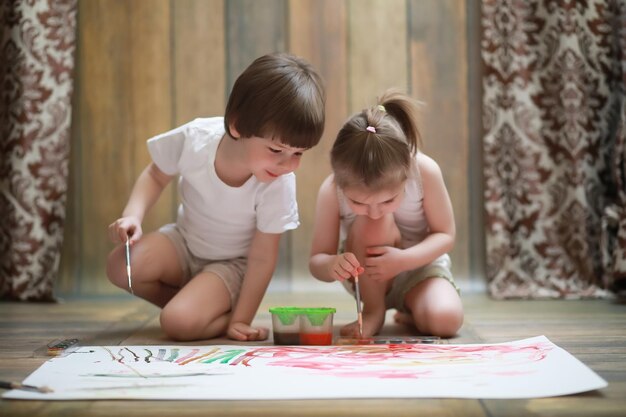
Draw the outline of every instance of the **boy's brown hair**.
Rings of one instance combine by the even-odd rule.
[[[317,145],[323,133],[325,118],[325,93],[321,77],[310,63],[299,57],[286,53],[275,53],[259,57],[239,76],[235,82],[227,103],[224,120],[225,128],[232,138],[229,127],[231,123],[243,138],[254,136],[275,139],[288,146],[307,149]]]
[[[355,187],[364,188],[375,192],[405,180],[409,177],[413,158],[421,146],[421,139],[417,122],[417,102],[397,90],[387,90],[378,100],[378,104],[352,116],[344,125],[338,134],[331,151],[331,162],[335,182],[339,188]]]

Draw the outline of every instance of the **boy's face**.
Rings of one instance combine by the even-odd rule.
[[[271,182],[281,176],[294,171],[298,168],[303,152],[307,149],[301,148],[296,148],[283,144],[277,140],[263,138],[254,136],[249,138],[243,139],[245,141],[247,150],[247,163],[253,175],[261,182]]]
[[[385,189],[375,192],[359,187],[348,187],[343,190],[349,206],[356,215],[363,215],[375,220],[384,216],[397,210],[404,198],[405,180],[400,183]]]

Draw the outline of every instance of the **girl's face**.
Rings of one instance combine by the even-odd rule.
[[[375,220],[380,218],[387,214],[395,212],[403,200],[405,195],[405,180],[397,184],[379,191],[373,192],[361,187],[350,187],[343,189],[344,194],[350,207],[356,215],[363,215]]]

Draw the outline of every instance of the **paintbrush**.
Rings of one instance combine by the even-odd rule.
[[[38,387],[30,385],[25,385],[21,383],[16,382],[0,381],[0,389],[11,389],[22,390],[33,391],[43,393],[50,393],[54,391],[46,386]]]
[[[130,292],[134,295],[134,293],[132,287],[131,269],[130,258],[130,239],[128,236],[125,244],[126,262],[126,268],[128,280],[128,284]]]
[[[355,278],[355,291],[357,307],[358,320],[359,332],[359,337],[362,338],[363,336],[363,331],[362,326],[363,328],[362,312],[361,299],[358,274],[356,274],[354,278]]]

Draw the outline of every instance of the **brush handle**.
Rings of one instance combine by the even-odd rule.
[[[359,283],[359,279],[358,275],[355,275],[355,293],[357,305],[357,311],[360,315],[362,309],[361,302],[360,288]]]
[[[126,267],[128,282],[128,286],[130,291],[134,296],[134,292],[132,286],[131,270],[130,257],[130,239],[128,236],[125,246]]]
[[[0,381],[0,389],[11,389],[20,390],[33,391],[43,393],[48,393],[53,391],[47,387],[38,387],[30,385],[25,385],[18,382]]]
[[[13,385],[15,385],[11,382],[3,381],[0,381],[0,389],[13,389]]]
[[[360,292],[359,279],[358,274],[354,276],[355,280],[355,292],[357,307],[358,322],[359,328],[359,337],[363,338],[362,325],[362,309]]]
[[[32,386],[21,384],[23,383],[4,381],[0,381],[0,388],[5,389],[15,389],[30,390],[39,391],[39,388]]]
[[[130,267],[130,240],[129,237],[125,243],[125,250],[126,266],[129,267]]]

